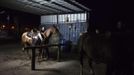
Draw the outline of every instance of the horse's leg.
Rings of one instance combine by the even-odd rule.
[[[42,59],[45,60],[47,60],[47,56],[45,50],[46,52],[46,49],[42,49],[42,53],[41,56],[42,54]]]
[[[49,52],[48,48],[45,48],[43,51],[43,55],[45,60],[48,60],[49,58]]]
[[[28,56],[28,59],[31,59],[31,55],[29,49],[27,49],[26,52]]]
[[[83,75],[83,53],[84,52],[80,51],[80,75]]]
[[[45,51],[43,47],[40,52],[41,52],[40,56],[41,54],[41,59],[43,60],[47,60],[45,58],[45,52],[43,51]]]
[[[89,58],[88,57],[88,61],[90,69],[90,73],[91,75],[95,75],[95,72],[93,67],[93,63],[91,59]]]
[[[41,54],[43,61],[44,59],[44,48],[40,51],[42,51]]]
[[[22,52],[25,52],[25,47],[28,46],[24,43],[22,44],[23,48],[22,46]]]
[[[41,47],[38,51],[38,60],[39,62],[42,61],[42,49]]]
[[[114,64],[112,63],[108,63],[107,66],[106,75],[113,75],[114,69]]]
[[[40,59],[43,60],[43,50],[44,49],[40,48]]]
[[[25,50],[26,52],[26,56],[27,54],[28,59],[31,59],[31,56],[29,52],[29,49],[23,49],[28,46],[26,43],[22,49],[25,54]]]
[[[25,52],[24,46],[22,49],[22,52]]]

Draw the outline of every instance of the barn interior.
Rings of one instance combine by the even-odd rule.
[[[59,28],[60,32],[65,32],[67,33],[62,33],[64,37],[67,40],[72,39],[74,39],[70,41],[75,41],[76,43],[77,37],[78,37],[80,32],[83,32],[87,30],[87,21],[88,19],[87,14],[89,13],[90,9],[75,1],[55,1],[51,0],[45,1],[28,0],[24,1],[18,0],[11,1],[1,0],[1,14],[2,18],[0,18],[4,21],[1,21],[1,28],[9,29],[13,30],[18,33],[14,33],[16,36],[16,38],[21,35],[22,32],[24,32],[24,29],[27,27],[32,28],[36,27],[37,28],[44,26],[54,25],[58,24],[57,27]],[[78,26],[76,26],[76,21],[81,24],[78,25],[83,27],[79,30]],[[69,31],[69,26],[71,26],[72,30],[71,35]],[[11,28],[14,27],[14,29]],[[84,24],[86,25],[81,25]],[[5,8],[2,8],[3,7]],[[60,28],[61,27],[63,28]],[[72,38],[73,37],[75,38]]]
[[[100,0],[102,1],[94,0],[0,0],[0,54],[0,74],[3,75],[19,75],[17,74],[24,75],[64,75],[62,74],[69,75],[80,75],[79,51],[77,50],[77,46],[78,40],[81,34],[81,33],[90,32],[103,34],[107,31],[114,32],[119,31],[117,26],[118,22],[122,24],[121,28],[121,32],[125,34],[124,35],[128,34],[132,35],[133,33],[134,26],[133,25],[133,20],[132,18],[134,17],[133,12],[133,2],[128,1],[114,0]],[[61,62],[57,62],[56,59],[57,55],[57,51],[52,51],[51,58],[50,60],[45,61],[41,62],[37,62],[35,61],[36,70],[31,70],[32,60],[28,59],[27,58],[27,54],[23,52],[22,51],[21,34],[28,28],[32,29],[34,28],[41,29],[39,28],[44,27],[48,28],[53,25],[57,25],[56,26],[59,30],[62,36],[60,43],[64,43],[65,44],[62,48],[61,58]],[[106,75],[106,69],[107,65],[103,63],[99,64],[95,64],[94,68],[95,68],[96,75]],[[85,59],[85,64],[84,75],[91,75],[89,71],[88,72],[89,67],[87,67],[88,63],[87,64],[87,59]],[[120,71],[131,70],[127,72],[133,72],[133,67],[123,67],[129,69],[124,69]],[[122,57],[124,58],[133,57],[131,54],[130,56]],[[128,44],[130,42],[126,41],[124,45]],[[130,73],[130,75],[134,75],[134,73]],[[123,38],[122,37],[121,41],[125,39]],[[129,66],[133,66],[133,64],[131,65],[126,65]],[[134,51],[129,52],[132,54],[133,52]],[[126,75],[129,75],[129,73],[126,73]],[[132,37],[133,40],[133,36],[129,36]],[[132,40],[128,40],[131,41],[132,44]],[[132,63],[128,63],[126,64],[130,64]],[[130,54],[125,54],[128,55]]]

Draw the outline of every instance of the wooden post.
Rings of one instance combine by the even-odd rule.
[[[50,45],[39,46],[27,47],[23,48],[26,49],[32,49],[32,53],[31,66],[31,70],[35,70],[36,65],[35,67],[36,55],[35,56],[36,53],[36,49],[38,48],[42,48],[46,47],[44,48],[54,46],[58,46],[57,57],[57,61],[60,61],[61,55],[61,46],[64,44],[52,44]]]
[[[33,70],[35,70],[35,48],[32,48],[32,55],[31,68]]]

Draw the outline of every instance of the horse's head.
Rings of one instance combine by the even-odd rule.
[[[45,41],[49,42],[47,41],[49,40],[51,36],[56,34],[57,36],[57,34],[60,35],[60,33],[58,29],[55,25],[53,25],[48,28],[42,33],[45,39]]]
[[[52,26],[50,27],[45,30],[43,34],[45,38],[49,38],[52,34],[57,33],[57,28],[54,26]]]

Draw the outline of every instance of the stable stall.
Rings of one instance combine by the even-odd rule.
[[[27,12],[38,15],[41,17],[40,25],[37,26],[40,27],[48,27],[52,25],[55,25],[59,30],[62,36],[61,41],[62,44],[60,44],[56,45],[56,46],[60,47],[60,46],[66,42],[71,42],[72,44],[76,44],[78,39],[80,35],[80,33],[85,32],[88,30],[86,29],[90,26],[89,25],[90,9],[86,7],[78,2],[74,0],[1,0],[0,2],[1,6],[17,10]],[[26,47],[32,49],[32,56],[31,69],[34,70],[35,68],[35,49],[38,48],[45,48],[53,45],[47,45],[43,46],[39,46],[31,47]],[[58,59],[60,56],[60,49],[59,47],[58,53]],[[22,28],[17,28],[20,29]],[[55,46],[55,43],[54,45]]]
[[[40,27],[45,26],[56,25],[60,31],[63,36],[63,38],[64,42],[68,40],[73,42],[75,45],[76,43],[80,33],[82,32],[86,32],[89,25],[89,19],[90,13],[90,9],[81,4],[75,0],[1,0],[0,2],[0,6],[1,6],[17,10],[30,13],[41,16],[41,20],[39,28]],[[23,26],[19,26],[17,27],[21,27]],[[22,28],[17,28],[20,29]]]

